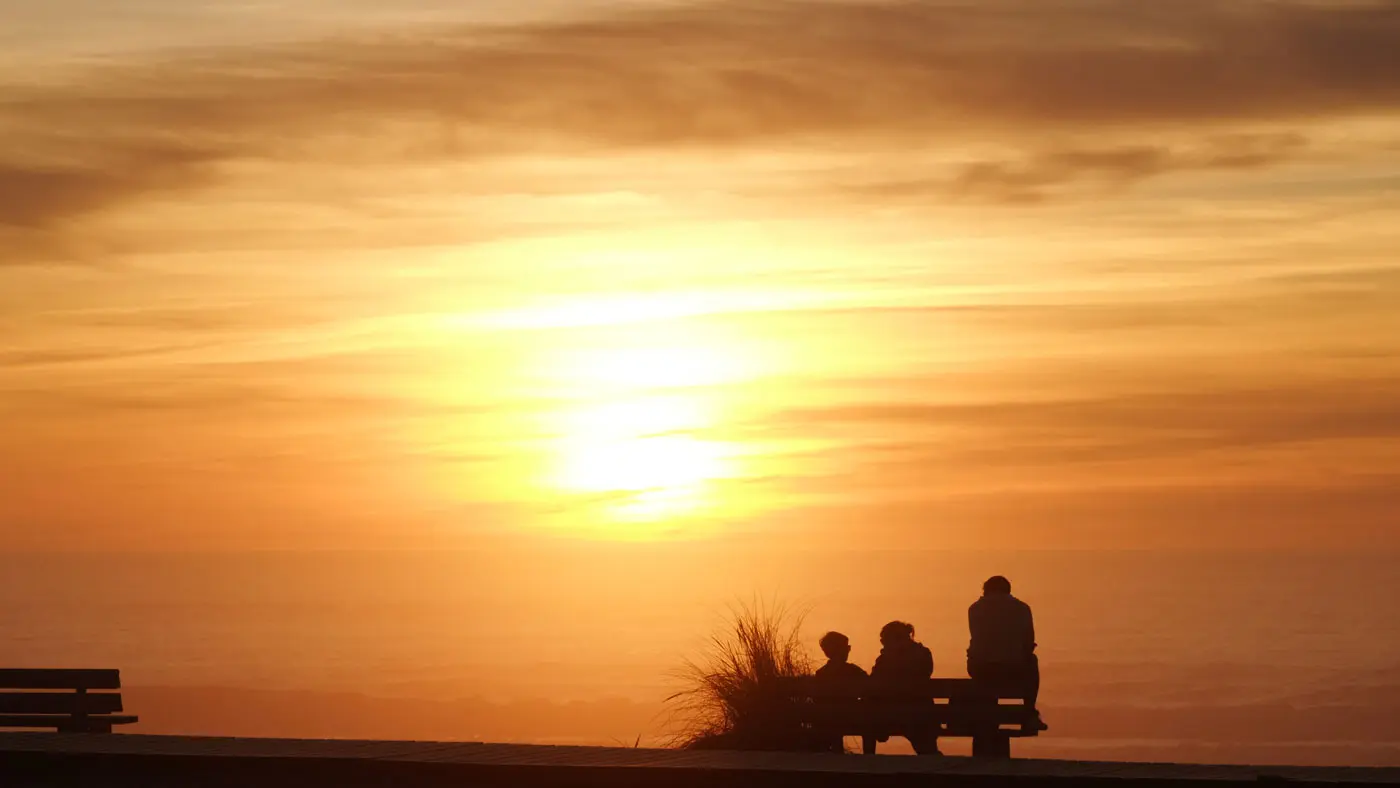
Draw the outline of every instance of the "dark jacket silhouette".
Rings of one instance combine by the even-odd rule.
[[[931,703],[927,682],[934,670],[934,661],[930,650],[913,638],[913,626],[897,621],[887,625],[881,632],[882,649],[871,670],[872,694],[878,701],[895,701],[901,703]],[[934,755],[939,753],[937,741],[940,732],[937,725],[930,725],[922,730],[905,730],[904,734],[919,755]]]
[[[815,678],[819,685],[830,694],[849,695],[855,697],[859,697],[869,677],[865,670],[850,662],[829,661],[815,671]]]
[[[932,675],[934,668],[934,661],[930,650],[922,644],[911,639],[906,641],[892,643],[883,647],[873,666],[871,673],[872,678],[886,685],[893,686],[904,684],[920,684]]]
[[[858,698],[865,692],[868,676],[862,668],[849,662],[851,649],[848,637],[840,632],[833,631],[825,634],[820,641],[820,647],[829,660],[816,671],[814,677],[818,690],[825,696],[831,698]]]
[[[1039,661],[1036,655],[1036,638],[1032,612],[1029,605],[1012,595],[1010,581],[1003,576],[993,576],[983,584],[983,596],[971,605],[968,612],[969,631],[968,672],[973,679],[1003,691],[1017,690],[1036,717],[1034,724],[1043,730],[1046,726],[1039,720],[1037,708],[1040,680]]]
[[[1009,593],[987,593],[970,606],[968,613],[970,640],[968,652],[969,662],[1008,665],[1022,665],[1032,658],[1036,647],[1032,609],[1025,603]]]

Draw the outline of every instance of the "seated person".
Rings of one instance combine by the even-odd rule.
[[[814,679],[817,702],[835,702],[856,700],[862,695],[869,677],[862,668],[848,661],[851,649],[849,639],[844,634],[832,631],[825,634],[818,642],[828,661],[816,671]],[[822,750],[834,752],[844,752],[844,742],[840,734],[822,742]]]
[[[870,673],[874,690],[882,700],[892,700],[910,704],[933,703],[928,693],[927,680],[931,677],[935,662],[929,649],[914,639],[914,627],[906,622],[894,621],[882,628],[880,635],[882,649]],[[938,728],[935,724],[930,729],[905,731],[904,734],[919,755],[940,755],[938,748]]]
[[[1011,595],[1011,584],[1005,577],[995,576],[984,582],[983,596],[971,605],[968,612],[970,643],[968,650],[968,673],[974,680],[1020,692],[1033,716],[1025,726],[1046,729],[1036,708],[1040,680],[1032,612],[1028,604]]]
[[[819,644],[828,661],[816,671],[815,676],[818,686],[824,690],[832,690],[829,694],[859,697],[868,675],[862,668],[848,661],[851,649],[847,636],[835,631],[826,633],[821,639]]]

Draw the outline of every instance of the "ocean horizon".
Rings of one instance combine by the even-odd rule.
[[[1024,751],[1052,756],[1233,762],[1269,755],[1280,762],[1392,765],[1400,761],[1400,723],[1393,714],[1400,692],[1400,582],[1389,556],[1368,554],[892,551],[670,549],[653,546],[595,556],[562,548],[503,560],[500,552],[42,555],[0,557],[0,665],[119,667],[142,732],[393,738],[461,738],[577,744],[664,743],[665,700],[684,659],[697,657],[733,603],[786,604],[804,615],[803,638],[811,643],[829,628],[851,635],[854,661],[869,665],[879,624],[890,618],[910,620],[936,657],[935,675],[964,676],[965,611],[985,573],[1004,572],[1035,609],[1045,681],[1042,704],[1053,730]]]

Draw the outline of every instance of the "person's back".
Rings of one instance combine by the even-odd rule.
[[[839,632],[828,632],[821,640],[819,645],[829,660],[817,670],[814,677],[820,690],[824,696],[842,696],[859,697],[868,678],[867,673],[860,667],[848,661],[851,648],[847,637]]]
[[[932,703],[927,681],[932,675],[934,664],[932,653],[927,647],[915,640],[913,626],[904,622],[895,621],[885,625],[880,634],[882,649],[873,666],[870,675],[873,686],[872,694],[885,701],[894,701],[901,705],[913,703]],[[919,755],[939,755],[937,740],[939,733],[938,725],[934,725],[926,730],[907,730],[904,734]]]
[[[863,669],[848,661],[851,649],[848,638],[843,634],[832,631],[823,636],[819,644],[828,661],[814,673],[814,696],[818,703],[835,704],[856,701],[866,693],[869,677]],[[832,752],[844,752],[844,740],[840,734],[835,734],[820,742],[822,749]]]
[[[934,662],[930,649],[916,641],[908,640],[883,647],[872,668],[871,677],[888,686],[911,685],[918,686],[919,682],[931,677],[934,667]]]
[[[1017,664],[1025,661],[1035,651],[1033,616],[1029,606],[1009,593],[985,594],[970,606],[968,613],[970,636],[968,656],[970,662],[1007,664]]]
[[[829,661],[816,670],[815,677],[819,685],[837,690],[848,690],[844,694],[848,694],[858,697],[863,689],[863,684],[869,677],[865,670],[853,663]]]
[[[1022,694],[1028,707],[1036,716],[1036,724],[1043,728],[1037,707],[1040,678],[1033,618],[1030,606],[1012,595],[1010,582],[1004,577],[996,576],[987,580],[983,587],[983,596],[969,607],[968,616],[970,638],[968,652],[968,674],[975,680],[1002,687],[1010,687]]]

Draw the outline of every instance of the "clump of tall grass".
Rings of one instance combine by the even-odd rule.
[[[803,616],[783,606],[741,605],[731,606],[729,619],[712,637],[700,658],[686,661],[676,675],[683,688],[669,698],[675,745],[693,749],[778,750],[813,749],[813,741],[799,721],[785,687],[787,679],[812,675],[812,665],[799,637]]]

